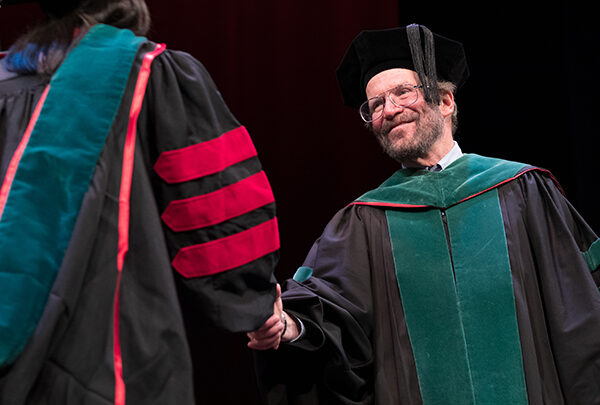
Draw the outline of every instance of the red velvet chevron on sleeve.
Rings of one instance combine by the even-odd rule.
[[[155,164],[154,169],[161,178],[168,183],[175,183],[188,181],[219,172],[232,165],[257,155],[251,139],[245,127],[240,126],[214,139],[180,149],[162,153]]]
[[[163,221],[172,229],[178,232],[196,229],[217,224],[240,215],[250,212],[267,204],[274,202],[274,197],[265,173],[262,171],[231,185],[210,193],[186,199],[172,201],[168,206],[162,216]]]
[[[275,218],[249,229],[236,234],[209,242],[181,249],[172,262],[174,268],[185,277],[193,277],[209,275],[232,269],[249,263],[279,249],[278,223]]]
[[[228,168],[249,159],[256,157],[256,151],[249,135],[244,127],[240,126],[213,139],[179,149],[162,152],[154,166],[156,173],[171,187],[190,181],[217,174],[217,189],[211,192],[199,191],[199,195],[171,201],[167,206],[161,217],[166,226],[175,233],[190,232],[205,233],[202,239],[210,241],[177,247],[172,263],[174,269],[187,278],[191,278],[212,275],[249,264],[279,249],[279,238],[277,220],[274,216],[274,208],[264,207],[274,203],[274,196],[266,175],[263,171],[241,178],[236,175],[223,186],[219,185],[221,172],[225,172]],[[236,225],[220,226],[230,220],[236,220]],[[233,173],[247,173],[242,170]],[[211,182],[216,181],[213,176]],[[236,219],[243,216],[241,220]]]

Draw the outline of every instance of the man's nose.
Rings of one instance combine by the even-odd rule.
[[[389,98],[385,101],[383,112],[384,118],[390,118],[403,111],[404,107],[399,106],[395,105]]]

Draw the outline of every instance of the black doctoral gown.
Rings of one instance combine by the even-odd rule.
[[[303,321],[306,335],[296,343],[284,344],[276,351],[257,352],[257,370],[267,404],[526,404],[600,404],[600,282],[598,238],[570,204],[549,172],[528,166],[467,154],[439,173],[405,169],[336,214],[314,245],[293,279],[284,283],[284,309]]]
[[[83,37],[53,76],[21,75],[0,81],[0,139],[2,190],[6,190],[0,224],[0,405],[195,404],[192,363],[178,293],[185,294],[193,322],[239,332],[256,329],[272,314],[276,288],[273,270],[279,252],[273,196],[249,134],[228,109],[204,66],[191,56],[107,25],[96,25]]]

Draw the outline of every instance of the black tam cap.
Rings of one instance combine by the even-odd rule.
[[[428,101],[439,102],[439,93],[437,87],[438,79],[452,82],[459,88],[466,82],[469,72],[463,47],[461,43],[433,33],[424,26],[414,24],[406,27],[382,30],[372,30],[362,31],[351,43],[337,71],[337,78],[345,104],[357,108],[366,100],[365,87],[371,78],[382,71],[394,68],[403,68],[416,71],[424,87],[425,97]]]
[[[35,2],[39,3],[41,7],[45,13],[52,17],[60,17],[65,15],[76,8],[83,0],[0,0],[0,5],[20,4],[25,3],[31,3]]]

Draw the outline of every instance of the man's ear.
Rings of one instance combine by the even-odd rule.
[[[440,109],[444,118],[452,115],[455,109],[454,96],[452,92],[446,91],[442,91],[440,95]]]

